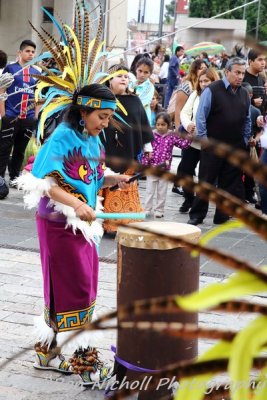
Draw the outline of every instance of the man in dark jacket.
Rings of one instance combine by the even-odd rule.
[[[250,99],[247,90],[241,86],[245,73],[246,60],[236,57],[229,60],[225,68],[225,77],[221,80],[211,83],[204,91],[201,96],[196,118],[197,132],[197,136],[203,139],[211,138],[223,142],[227,143],[236,148],[244,149],[250,137],[251,128],[250,109]],[[199,174],[199,180],[213,184],[217,183],[218,188],[222,189],[239,198],[244,200],[244,189],[242,179],[242,171],[228,163],[227,161],[214,155],[206,150],[201,150],[201,156]],[[193,225],[197,225],[203,222],[208,210],[208,203],[202,200],[197,196],[189,213],[190,219],[188,223]],[[217,208],[213,220],[214,224],[220,224],[227,221],[229,217]]]

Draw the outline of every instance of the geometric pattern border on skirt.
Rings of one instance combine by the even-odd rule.
[[[94,300],[89,307],[85,308],[86,309],[65,312],[57,313],[56,316],[56,320],[57,324],[58,332],[70,331],[71,330],[80,329],[85,323],[91,322],[93,313],[95,306],[96,301]],[[49,308],[45,305],[44,313],[45,321],[49,327],[51,326],[50,321],[50,315]]]

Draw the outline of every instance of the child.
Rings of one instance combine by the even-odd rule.
[[[155,88],[154,87],[150,80],[151,75],[153,71],[154,63],[150,58],[144,57],[137,62],[136,67],[136,81],[130,82],[129,87],[133,89],[140,99],[145,109],[150,124],[151,126],[151,113],[150,104],[152,100],[154,93]]]
[[[142,163],[145,165],[163,165],[167,171],[171,168],[172,155],[173,147],[176,146],[183,149],[188,147],[192,141],[186,139],[182,139],[169,130],[171,125],[171,119],[167,112],[162,112],[157,115],[156,120],[156,128],[153,133],[154,137],[152,144],[153,152],[150,160],[145,154],[142,158]],[[157,190],[157,201],[155,209],[155,217],[160,218],[164,217],[164,208],[167,192],[168,182],[157,177],[147,177],[147,178],[145,211],[152,211],[153,207],[153,199],[155,191]]]
[[[159,94],[156,89],[155,91],[154,89],[154,94],[152,100],[150,104],[151,114],[151,124],[152,128],[155,128],[156,122],[156,117],[160,112],[165,111],[161,105],[159,103]]]

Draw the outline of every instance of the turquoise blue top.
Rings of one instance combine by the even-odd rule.
[[[44,178],[48,176],[53,177],[57,182],[59,186],[67,192],[85,202],[95,209],[97,193],[103,184],[104,178],[104,172],[103,163],[89,159],[92,158],[104,157],[104,151],[101,143],[99,137],[86,136],[76,131],[66,122],[62,122],[40,149],[34,163],[32,174],[38,178]]]

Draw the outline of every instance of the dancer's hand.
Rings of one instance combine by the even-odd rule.
[[[78,218],[79,217],[82,221],[86,221],[91,222],[95,220],[96,219],[96,215],[94,210],[89,206],[85,203],[80,201],[74,209],[75,212]]]
[[[128,189],[130,184],[132,184],[127,181],[132,177],[128,175],[117,175],[116,178],[116,184],[118,184],[119,188],[122,189]]]

